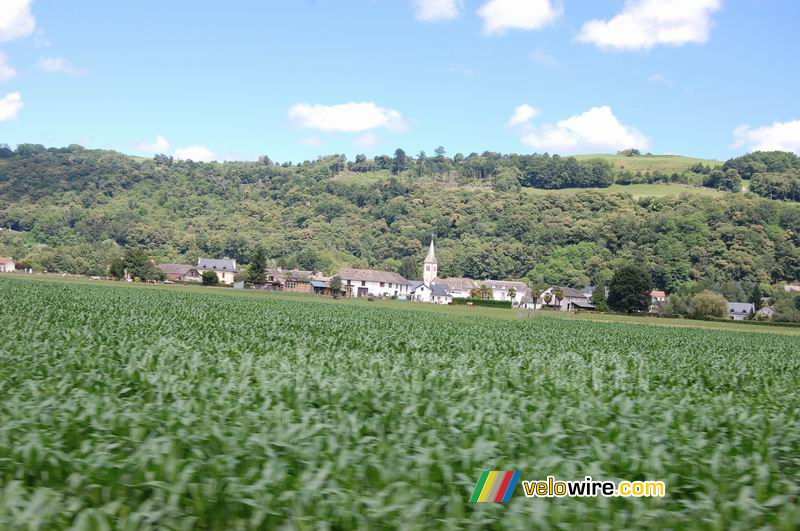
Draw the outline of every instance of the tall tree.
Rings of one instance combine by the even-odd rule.
[[[261,245],[257,246],[247,270],[246,281],[253,284],[263,284],[265,279],[267,258],[265,251]]]
[[[652,280],[648,271],[636,265],[624,265],[616,270],[612,278],[609,288],[608,304],[611,309],[630,314],[634,312],[643,312],[649,307],[651,299],[650,294],[652,287]]]
[[[394,157],[392,160],[392,173],[396,175],[401,173],[407,169],[408,165],[408,159],[406,154],[404,150],[399,147],[395,152]]]

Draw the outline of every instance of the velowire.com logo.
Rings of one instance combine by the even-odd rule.
[[[469,502],[509,502],[521,475],[520,471],[483,471],[477,483]]]

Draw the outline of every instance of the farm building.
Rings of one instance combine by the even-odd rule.
[[[166,274],[167,280],[174,282],[201,282],[201,275],[197,268],[194,266],[186,264],[158,264],[157,268]]]
[[[570,287],[559,287],[553,286],[542,292],[537,300],[527,304],[526,307],[530,309],[549,309],[563,311],[586,310],[594,310],[597,308],[589,302],[588,298],[584,292]],[[556,295],[560,293],[563,297],[559,299]]]
[[[16,268],[15,269],[15,264],[13,260],[9,257],[0,257],[0,273],[5,273],[14,272]]]
[[[410,282],[399,274],[392,272],[361,269],[343,268],[339,270],[338,275],[342,281],[342,288],[347,297],[387,297],[404,295],[409,296]]]

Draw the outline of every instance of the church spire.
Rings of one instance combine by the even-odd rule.
[[[430,247],[427,255],[424,262],[426,264],[438,264],[435,254],[433,235],[431,237]]]
[[[423,274],[423,281],[426,285],[430,286],[437,277],[438,275],[438,263],[435,254],[433,235],[432,236],[429,251],[424,261]]]

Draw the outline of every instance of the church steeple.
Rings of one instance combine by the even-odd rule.
[[[438,276],[438,262],[435,255],[434,241],[432,236],[429,251],[424,261],[423,276],[423,282],[429,286]]]

